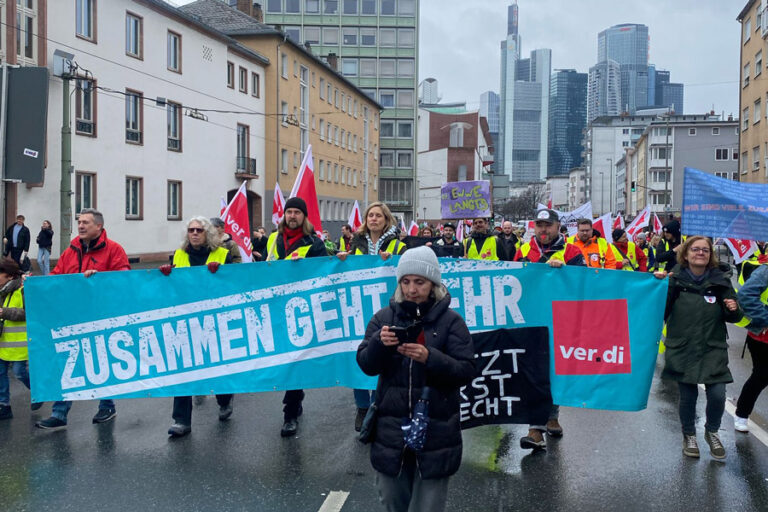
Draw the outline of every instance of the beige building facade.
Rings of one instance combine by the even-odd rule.
[[[768,183],[768,107],[768,70],[766,66],[768,59],[768,48],[764,39],[768,36],[768,6],[765,0],[750,0],[744,7],[737,18],[741,25],[740,80],[740,120],[739,153],[739,178],[741,182],[760,183]]]

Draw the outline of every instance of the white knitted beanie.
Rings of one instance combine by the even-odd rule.
[[[412,249],[408,249],[400,258],[399,262],[396,269],[396,275],[398,283],[405,275],[417,275],[428,279],[438,286],[442,285],[439,263],[434,251],[429,247],[425,246],[421,246]]]

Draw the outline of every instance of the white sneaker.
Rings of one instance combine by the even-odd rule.
[[[748,418],[743,418],[736,416],[734,418],[734,429],[737,431],[746,433],[749,432],[748,423]]]

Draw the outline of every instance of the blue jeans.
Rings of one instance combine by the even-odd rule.
[[[45,248],[40,247],[38,253],[37,259],[42,275],[46,275],[50,273],[50,250]]]
[[[362,389],[353,389],[353,394],[354,398],[357,408],[364,409],[369,408],[371,404],[375,401],[375,391]]]
[[[52,417],[56,418],[66,423],[68,413],[72,405],[72,401],[55,401],[52,406]],[[104,400],[100,400],[99,406],[99,410],[104,409],[115,409],[114,401],[110,399],[106,399]]]
[[[0,405],[10,405],[10,396],[8,372],[8,368],[11,367],[13,372],[19,380],[28,388],[30,388],[30,384],[27,361],[10,361],[0,360]]]
[[[705,413],[706,417],[705,430],[709,432],[717,432],[720,427],[723,414],[725,409],[726,389],[726,383],[705,384],[706,394],[706,406]],[[689,435],[695,435],[696,404],[698,393],[698,385],[678,382],[680,398],[679,405],[679,414],[682,426],[683,433]]]

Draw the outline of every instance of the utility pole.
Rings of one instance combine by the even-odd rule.
[[[665,153],[665,195],[664,199],[665,207],[665,212],[669,212],[671,210],[671,206],[669,198],[669,182],[671,173],[669,167],[669,154],[670,150],[669,145],[669,138],[670,130],[669,126],[671,113],[669,110],[666,115],[666,130]]]
[[[613,164],[613,158],[608,158],[606,159],[609,163],[609,194],[610,192],[609,201],[609,211],[613,214],[613,200],[614,192],[612,187],[613,185],[613,175],[614,171]]]
[[[61,76],[63,87],[63,100],[61,136],[61,174],[60,197],[60,224],[59,228],[60,238],[60,254],[64,252],[69,246],[71,238],[71,209],[72,211],[71,198],[72,193],[71,186],[71,136],[70,113],[70,85],[71,75],[68,71]]]
[[[6,112],[7,108],[7,97],[9,73],[8,72],[8,64],[2,63],[2,92],[0,92],[0,227],[5,230],[5,211],[6,195],[5,172],[5,144],[7,116]]]

